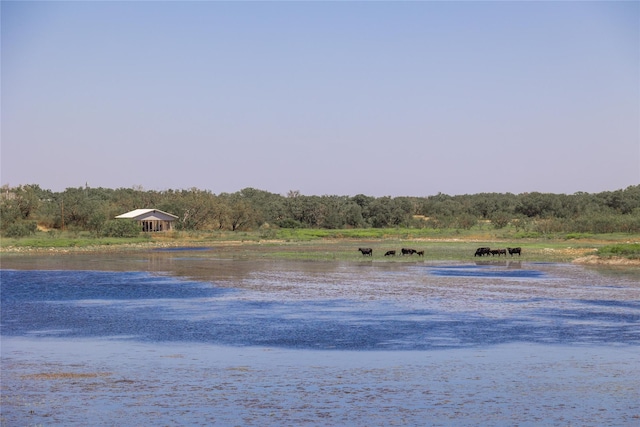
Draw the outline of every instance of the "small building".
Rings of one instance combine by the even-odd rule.
[[[131,219],[139,222],[143,232],[154,232],[169,231],[173,230],[173,223],[178,217],[172,214],[155,209],[135,209],[135,210],[116,216],[115,219]]]

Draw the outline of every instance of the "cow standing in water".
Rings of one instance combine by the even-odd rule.
[[[491,251],[489,247],[481,247],[476,250],[474,257],[477,256],[491,255]]]
[[[515,248],[507,248],[508,251],[511,256],[512,256],[517,253],[520,257],[521,255],[521,248],[519,247]]]
[[[357,249],[362,253],[363,256],[372,256],[373,251],[372,248],[361,248]]]

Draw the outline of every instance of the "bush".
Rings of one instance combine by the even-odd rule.
[[[37,223],[34,221],[19,221],[13,223],[8,226],[5,232],[6,237],[14,238],[18,238],[27,236],[35,233],[37,229]]]
[[[628,243],[624,244],[604,246],[598,250],[598,255],[606,257],[612,257],[612,256],[628,258],[640,258],[640,243]]]
[[[568,233],[565,237],[565,239],[569,240],[570,239],[583,239],[592,238],[593,236],[592,234],[586,233]]]
[[[598,255],[605,257],[613,257],[611,256],[630,258],[636,259],[640,258],[640,243],[635,243],[633,244],[621,244],[611,245],[603,247],[598,250]]]
[[[457,228],[462,229],[468,230],[470,229],[478,223],[477,219],[475,216],[468,214],[464,214],[459,216],[456,220],[456,224]]]
[[[293,229],[302,228],[303,224],[299,221],[292,219],[288,218],[277,222],[277,225],[281,228]]]
[[[102,235],[106,237],[137,237],[141,231],[140,225],[136,221],[130,220],[121,219],[119,220],[112,220],[105,222],[105,223],[102,229]]]
[[[511,216],[505,213],[497,213],[491,218],[491,222],[494,228],[497,229],[501,229],[507,226],[511,220]]]
[[[561,232],[565,230],[565,225],[561,219],[557,218],[550,218],[546,219],[537,219],[534,225],[534,230],[540,234],[544,235]]]
[[[521,239],[536,239],[541,237],[541,235],[539,232],[531,231],[528,231],[524,232],[518,232],[514,234],[514,238]]]
[[[106,216],[101,213],[95,213],[90,216],[86,227],[93,235],[98,236],[100,235],[106,220]]]

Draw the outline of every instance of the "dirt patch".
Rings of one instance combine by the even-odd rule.
[[[604,258],[594,255],[575,258],[572,262],[576,264],[597,265],[627,266],[636,266],[640,267],[640,259],[632,259],[617,257]]]

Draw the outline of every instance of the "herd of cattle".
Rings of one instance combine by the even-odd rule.
[[[405,256],[406,255],[411,255],[416,254],[419,256],[424,256],[424,251],[418,251],[414,249],[406,248],[401,248],[401,255]],[[357,248],[362,254],[364,256],[373,256],[373,248]],[[383,256],[396,256],[396,250],[388,250]]]
[[[474,256],[485,256],[505,255],[506,257],[507,252],[512,256],[515,254],[521,255],[521,248],[519,247],[514,248],[498,249],[491,249],[488,247],[482,247],[477,249]],[[401,248],[401,256],[417,254],[419,256],[424,256],[424,251],[418,251],[414,249],[406,248]],[[359,250],[363,256],[373,256],[373,248],[358,248],[358,252]],[[396,256],[396,250],[389,250],[383,256]]]
[[[518,254],[518,256],[521,256],[521,248],[519,247],[514,248],[498,249],[491,249],[488,247],[479,247],[476,251],[474,256],[485,256],[505,255],[506,257],[507,251],[512,257],[514,254]]]

